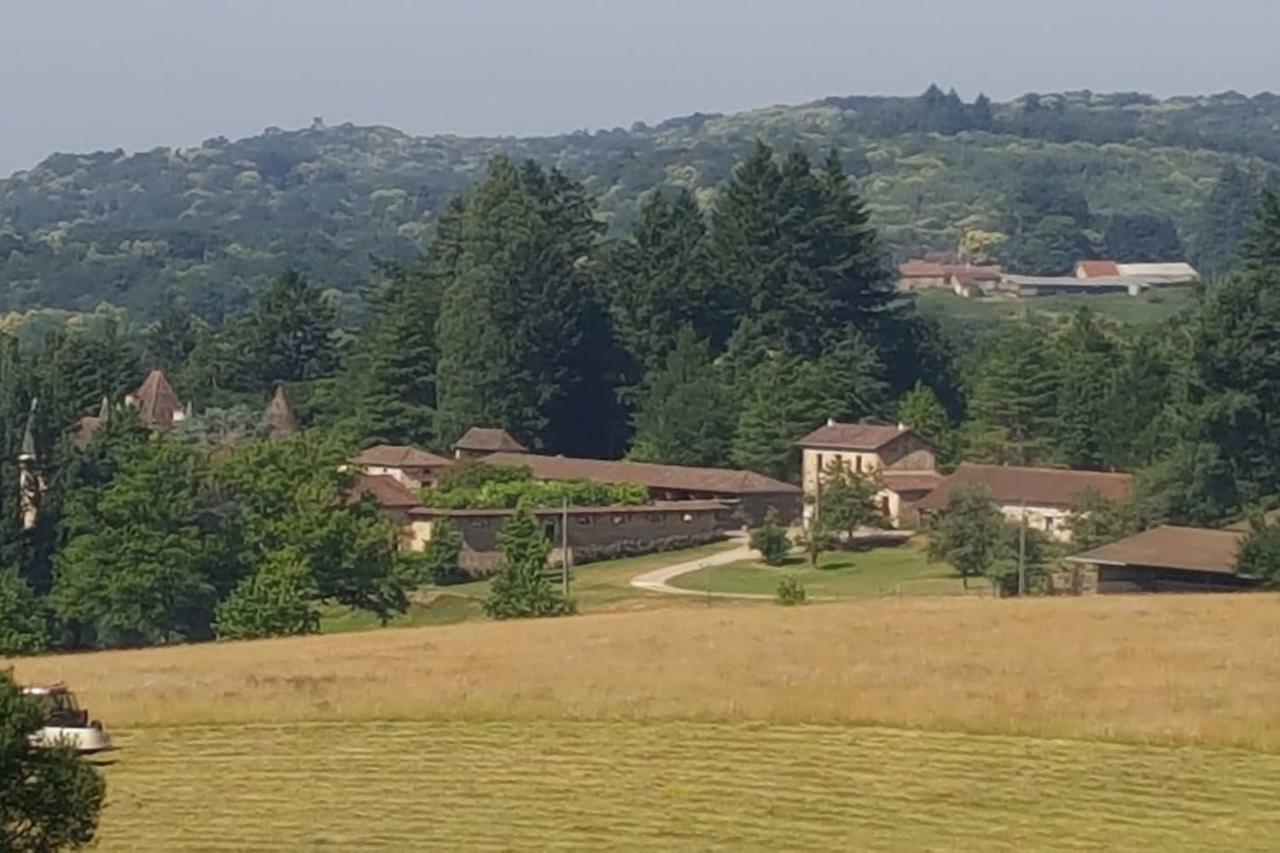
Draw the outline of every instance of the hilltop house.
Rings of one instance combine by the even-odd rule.
[[[826,424],[797,442],[802,451],[802,485],[805,498],[804,518],[807,525],[821,509],[822,474],[834,463],[857,473],[879,472],[885,488],[877,497],[883,516],[895,527],[904,526],[910,508],[934,489],[942,479],[936,468],[936,450],[932,443],[904,425],[890,426],[838,423],[831,419]]]
[[[1059,541],[1069,541],[1071,536],[1070,523],[1071,509],[1083,494],[1093,492],[1106,500],[1125,501],[1131,492],[1132,478],[1126,474],[1047,468],[974,464],[962,464],[913,508],[921,515],[928,516],[945,510],[951,495],[961,488],[978,487],[985,489],[1009,519],[1018,522],[1025,519],[1029,528],[1038,530]]]

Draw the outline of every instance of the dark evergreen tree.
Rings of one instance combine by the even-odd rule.
[[[635,422],[635,437],[630,456],[635,460],[687,465],[717,466],[726,464],[734,424],[733,404],[712,363],[708,344],[698,340],[692,328],[686,326],[676,334],[674,346],[662,367],[650,373],[642,387]]]
[[[197,343],[198,322],[191,312],[179,304],[171,303],[160,316],[158,320],[147,329],[144,339],[143,360],[147,369],[158,368],[173,376],[185,365]]]
[[[1129,263],[1178,261],[1184,259],[1184,249],[1173,220],[1168,216],[1145,213],[1133,214],[1115,214],[1107,217],[1103,238],[1105,256]]]
[[[973,383],[971,410],[974,420],[970,427],[969,453],[982,460],[1020,464],[1031,464],[1043,458],[1046,452],[1045,439],[1049,433],[1056,407],[1052,354],[1047,343],[1045,331],[1025,319],[1008,323],[992,343],[978,365]]]
[[[260,389],[269,388],[280,382],[299,382],[333,375],[338,363],[337,320],[336,309],[328,296],[312,286],[297,271],[288,271],[273,283],[259,300],[246,324],[244,344],[256,372]]]
[[[1088,308],[1080,308],[1059,332],[1054,342],[1057,370],[1056,414],[1052,431],[1053,454],[1070,468],[1097,469],[1104,464],[1106,452],[1104,427],[1107,411],[1105,389],[1111,386],[1110,378],[1116,359],[1116,349],[1097,318]]]
[[[713,351],[719,351],[726,342],[732,322],[727,307],[729,298],[711,274],[705,238],[707,229],[692,193],[684,189],[670,197],[656,190],[642,203],[632,239],[611,245],[605,263],[611,314],[619,341],[641,375],[662,367],[680,329],[690,325],[699,339],[710,341]]]
[[[1258,188],[1253,178],[1232,162],[1226,165],[1200,212],[1192,229],[1191,256],[1203,276],[1210,279],[1226,274],[1236,265],[1240,249],[1253,219]]]
[[[1254,218],[1241,248],[1241,262],[1248,269],[1265,272],[1270,271],[1275,272],[1280,271],[1280,190],[1263,189],[1254,214]]]
[[[490,594],[484,603],[485,612],[494,619],[503,619],[560,616],[573,612],[573,602],[564,598],[550,583],[546,577],[547,561],[552,548],[539,529],[537,521],[527,509],[521,508],[505,522],[499,535],[502,558],[498,571],[492,582]]]
[[[587,257],[598,228],[581,188],[554,172],[546,176],[532,164],[521,170],[502,157],[491,162],[488,175],[469,198],[461,224],[457,259],[448,275],[438,326],[439,364],[437,440],[447,446],[473,425],[501,426],[535,448],[583,451],[572,439],[590,431],[600,441],[600,417],[601,390],[608,387],[600,367],[609,363],[607,328]]]

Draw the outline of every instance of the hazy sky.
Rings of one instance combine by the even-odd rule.
[[[1280,0],[774,0],[596,0],[0,0],[0,175],[34,164],[50,152],[197,144],[208,136],[248,136],[270,125],[298,127],[321,115],[328,123],[382,123],[419,133],[535,134],[632,124],[698,111],[719,112],[854,93],[915,94],[933,80],[970,98],[982,89],[998,99],[1033,90],[1135,90],[1161,94],[1280,90]]]

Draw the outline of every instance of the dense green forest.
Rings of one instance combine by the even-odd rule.
[[[911,423],[938,445],[945,464],[966,460],[1134,471],[1138,488],[1130,504],[1089,509],[1098,538],[1162,522],[1210,525],[1254,515],[1280,501],[1280,194],[1264,189],[1244,214],[1229,272],[1207,283],[1180,312],[1155,325],[1113,323],[1082,307],[1065,317],[1015,316],[980,336],[952,334],[895,289],[881,230],[838,150],[817,157],[756,142],[738,162],[708,208],[686,187],[644,194],[628,233],[610,239],[588,186],[557,169],[496,155],[478,180],[443,205],[427,249],[405,262],[373,264],[359,323],[344,322],[337,296],[294,269],[277,273],[240,313],[212,322],[174,299],[145,327],[102,319],[83,334],[57,328],[35,341],[0,335],[0,653],[298,633],[315,630],[322,601],[387,615],[405,607],[409,590],[440,570],[397,548],[395,528],[367,501],[351,503],[340,462],[374,442],[411,443],[444,452],[472,425],[500,426],[536,451],[742,468],[797,480],[797,440],[827,418]],[[194,413],[174,430],[151,435],[120,401],[152,367],[164,368]],[[287,388],[306,431],[286,439],[266,435],[262,408],[278,387]],[[23,527],[21,463],[39,483],[36,525]],[[92,412],[108,419],[85,447],[73,443],[68,427]],[[1280,582],[1269,539],[1249,552]]]
[[[358,321],[377,262],[408,263],[427,247],[452,196],[475,183],[495,154],[554,167],[581,184],[612,237],[626,236],[636,226],[643,195],[662,186],[688,189],[705,212],[758,138],[782,152],[797,148],[816,158],[834,149],[846,171],[855,176],[888,252],[896,256],[968,243],[1033,272],[1052,272],[1079,252],[1187,254],[1214,274],[1228,265],[1256,189],[1280,169],[1280,97],[1225,95],[1158,100],[1137,94],[1030,95],[998,105],[982,97],[971,104],[934,87],[918,98],[852,97],[729,115],[693,115],[657,124],[539,138],[412,137],[388,127],[316,126],[295,132],[276,129],[234,143],[219,137],[193,149],[58,155],[0,182],[0,310],[40,307],[92,311],[105,303],[153,318],[175,298],[209,321],[245,313],[272,278],[293,266],[322,287],[341,292],[344,319]]]

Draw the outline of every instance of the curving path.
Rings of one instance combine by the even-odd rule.
[[[748,547],[744,536],[738,547],[701,558],[667,566],[638,575],[631,579],[630,586],[652,592],[677,595],[707,597],[708,593],[704,591],[685,589],[670,585],[669,581],[676,577],[709,567],[737,562],[751,558],[754,552]],[[774,596],[764,594],[711,592],[710,597],[741,599],[772,600]]]

